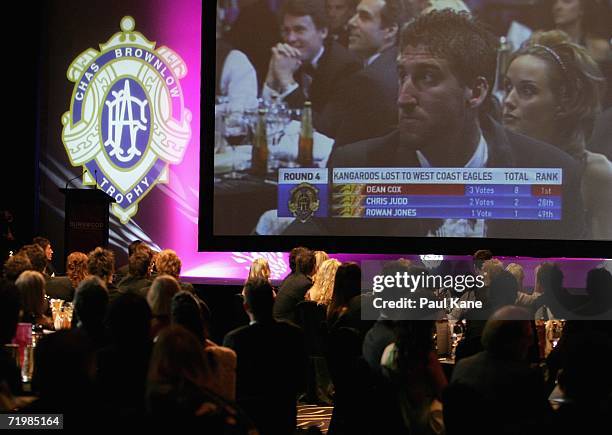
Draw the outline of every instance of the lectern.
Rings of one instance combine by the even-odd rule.
[[[64,244],[64,259],[70,253],[76,251],[87,253],[98,246],[108,247],[109,225],[109,205],[115,201],[111,196],[98,189],[61,188],[60,190],[65,196],[65,221]]]

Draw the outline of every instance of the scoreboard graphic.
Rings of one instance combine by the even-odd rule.
[[[326,191],[329,195],[324,216],[338,218],[404,218],[474,219],[560,220],[562,216],[562,170],[556,168],[335,168],[329,170],[330,183],[323,188],[323,177],[321,172],[316,183],[320,198]],[[287,192],[308,181],[304,181],[305,176],[287,175],[304,169],[284,169],[279,184],[279,216],[300,217],[289,210]],[[323,210],[317,210],[316,216],[324,215]]]

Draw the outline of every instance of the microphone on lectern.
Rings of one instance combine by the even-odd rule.
[[[85,168],[82,174],[80,174],[72,178],[66,182],[65,189],[68,189],[68,185],[73,181],[80,177],[88,172],[88,169]]]

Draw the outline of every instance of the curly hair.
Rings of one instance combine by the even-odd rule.
[[[249,275],[248,276],[247,281],[254,280],[258,278],[262,278],[266,280],[269,280],[271,272],[268,262],[265,258],[258,258],[253,261],[249,271]]]
[[[29,259],[32,265],[32,269],[37,271],[43,273],[46,267],[46,258],[44,250],[38,245],[36,244],[24,245],[19,251],[18,254],[22,254],[26,255]]]
[[[114,272],[114,265],[115,261],[114,254],[112,251],[105,249],[101,247],[97,247],[88,254],[88,258],[87,269],[89,274],[97,276],[106,281],[108,281],[112,276]]]
[[[539,58],[548,65],[548,75],[552,93],[556,101],[563,109],[562,113],[558,115],[555,131],[556,135],[552,142],[564,151],[576,158],[581,159],[584,153],[584,147],[592,132],[595,120],[601,109],[601,105],[606,86],[606,81],[601,71],[596,63],[585,48],[579,45],[572,43],[566,33],[558,30],[543,32],[537,32],[528,40],[524,46],[513,54],[509,64],[520,56],[530,55]]]
[[[130,275],[136,277],[145,277],[148,275],[151,263],[152,253],[150,249],[144,245],[140,245],[135,251],[128,259],[128,270]]]
[[[20,275],[24,271],[33,269],[32,265],[29,259],[24,253],[19,253],[8,258],[4,264],[4,274],[5,278],[9,280],[14,282]]]
[[[324,251],[314,251],[315,259],[316,260],[315,265],[315,273],[317,272],[320,267],[323,263],[324,262],[329,259],[329,255]]]
[[[88,259],[87,255],[81,252],[75,251],[68,255],[66,266],[66,274],[70,281],[72,286],[76,289],[80,282],[84,280],[88,275]]]
[[[465,86],[472,86],[479,76],[485,78],[491,89],[495,80],[498,41],[494,34],[482,23],[466,12],[458,12],[448,9],[443,10],[435,10],[417,17],[402,28],[400,39],[400,54],[408,46],[416,47],[423,46],[433,55],[444,59],[449,63],[451,71],[461,84]]]
[[[174,250],[169,249],[165,249],[160,252],[157,256],[155,263],[156,269],[159,274],[166,274],[178,279],[181,271],[182,264],[180,259]]]
[[[32,242],[33,244],[37,244],[39,246],[44,250],[48,246],[51,244],[49,240],[49,239],[46,238],[41,236],[37,236],[39,237],[34,237]]]
[[[314,283],[310,291],[310,299],[320,304],[328,306],[332,298],[336,272],[341,263],[335,259],[328,259],[322,263],[317,272],[314,279]]]

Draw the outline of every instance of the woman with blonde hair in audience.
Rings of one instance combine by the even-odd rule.
[[[22,322],[40,325],[47,329],[53,329],[53,320],[45,315],[46,308],[45,293],[45,281],[44,277],[40,272],[28,270],[22,273],[15,282],[20,294],[21,303],[20,320]]]
[[[503,111],[504,127],[553,145],[570,155],[581,166],[582,176],[581,191],[587,219],[587,238],[602,240],[612,239],[612,198],[609,194],[612,189],[612,163],[603,155],[587,151],[586,146],[593,129],[594,122],[601,109],[601,103],[606,83],[601,71],[586,49],[570,41],[568,35],[560,31],[549,31],[535,34],[526,45],[514,54],[507,70],[505,82],[506,94]]]
[[[499,260],[494,258],[489,260],[485,260],[482,267],[482,273],[484,281],[485,286],[489,286],[494,279],[504,271],[504,264]]]
[[[269,281],[270,279],[271,272],[268,261],[264,258],[256,258],[252,263],[250,268],[248,277],[246,281],[252,280],[263,279]]]
[[[68,257],[66,263],[66,274],[69,279],[72,286],[75,290],[78,287],[79,283],[85,279],[89,275],[87,269],[88,258],[86,254],[77,251],[71,253]]]
[[[324,251],[316,251],[314,252],[316,264],[315,265],[315,275],[321,265],[327,260],[329,259],[329,255]]]
[[[313,285],[307,293],[306,298],[316,302],[318,304],[327,306],[331,301],[333,292],[336,273],[341,263],[335,259],[328,259],[321,264],[315,276]]]
[[[169,275],[159,275],[153,282],[147,293],[147,300],[152,312],[151,335],[155,339],[163,329],[170,325],[171,311],[171,305],[173,296],[181,290],[178,281],[173,277]]]
[[[524,283],[523,285],[525,275],[523,267],[519,264],[515,263],[509,263],[505,270],[512,274],[516,280],[518,285],[518,292],[524,292]]]

